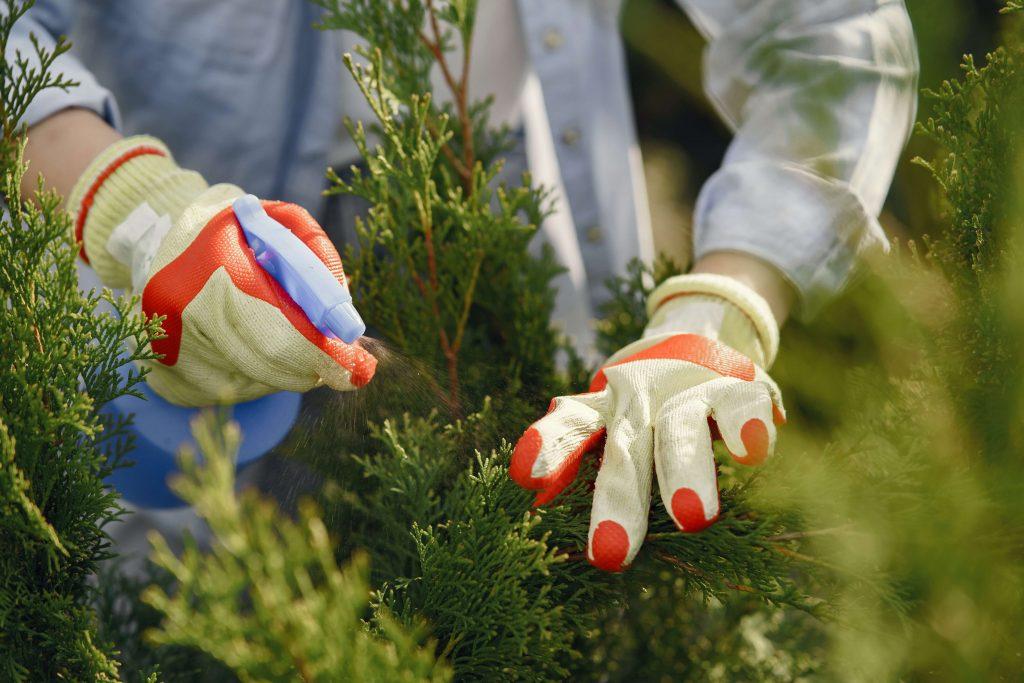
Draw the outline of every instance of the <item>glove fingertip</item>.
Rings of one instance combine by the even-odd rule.
[[[333,389],[341,391],[349,391],[363,387],[371,381],[375,374],[378,364],[378,360],[364,348],[356,344],[349,345],[333,339],[323,338],[320,348],[330,359],[330,366],[325,365],[321,371],[324,382]]]
[[[701,531],[716,521],[718,517],[717,508],[712,516],[707,516],[704,503],[696,492],[690,487],[681,487],[674,492],[671,499],[671,509],[673,520],[681,532],[688,533],[693,533]]]
[[[541,507],[546,505],[555,499],[563,489],[553,489],[549,488],[539,490],[536,495],[531,507],[536,508]]]
[[[543,439],[540,433],[535,427],[531,426],[525,431],[516,444],[509,467],[509,473],[514,482],[523,488],[532,489],[538,488],[538,483],[532,475],[534,464],[543,445]]]
[[[371,381],[375,374],[377,366],[377,359],[368,353],[360,354],[360,356],[351,369],[351,382],[354,387],[359,388],[363,387]]]
[[[628,566],[625,562],[630,550],[630,540],[628,534],[622,525],[612,520],[604,520],[599,523],[593,533],[589,546],[587,556],[590,563],[597,568],[609,572],[621,572]]]
[[[744,423],[740,430],[740,438],[746,451],[745,455],[732,454],[734,459],[741,464],[752,466],[762,464],[769,456],[772,448],[771,437],[769,430],[765,422],[758,418],[751,418]]]

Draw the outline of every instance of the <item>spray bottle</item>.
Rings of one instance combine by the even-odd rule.
[[[365,333],[365,325],[352,303],[352,298],[346,286],[338,281],[326,266],[287,228],[269,217],[256,196],[246,195],[233,202],[233,209],[257,263],[279,283],[322,334],[351,344]],[[143,384],[139,389],[144,398],[123,396],[107,404],[102,410],[116,420],[134,416],[131,428],[135,445],[128,457],[136,464],[116,469],[107,480],[125,499],[137,506],[148,508],[170,508],[185,505],[168,486],[168,478],[178,472],[176,455],[183,446],[195,447],[191,432],[191,422],[203,408],[187,408],[169,403]],[[231,419],[238,423],[242,436],[236,466],[240,469],[260,458],[283,440],[294,424],[299,414],[301,395],[293,392],[280,392],[229,407]],[[127,363],[120,369],[124,376],[131,370]]]

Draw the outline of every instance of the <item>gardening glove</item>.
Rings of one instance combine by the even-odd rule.
[[[279,390],[306,391],[322,383],[341,391],[364,386],[373,376],[377,362],[363,347],[324,336],[271,275],[258,265],[230,204],[245,193],[230,183],[209,186],[199,173],[178,168],[165,145],[153,138],[140,136],[123,139],[101,153],[78,180],[68,200],[83,257],[109,287],[130,287],[141,296],[141,308],[146,317],[163,316],[165,338],[152,341],[152,349],[163,357],[151,364],[147,380],[152,389],[174,404],[196,406],[247,401]],[[317,222],[301,206],[280,202],[262,202],[268,214],[299,237],[344,285],[345,279],[339,255]]]
[[[538,491],[535,506],[549,502],[576,478],[583,455],[604,443],[604,452],[594,487],[587,556],[592,564],[607,571],[620,571],[631,563],[646,535],[653,473],[656,472],[664,508],[682,532],[698,532],[714,522],[720,510],[712,445],[712,429],[717,429],[736,462],[756,466],[773,453],[777,424],[784,422],[784,410],[778,388],[765,371],[777,353],[779,330],[769,306],[759,295],[730,277],[706,274],[675,276],[658,287],[648,299],[650,322],[641,338],[613,355],[593,379],[588,393],[554,398],[546,415],[528,428],[515,447],[509,475],[522,487]]]

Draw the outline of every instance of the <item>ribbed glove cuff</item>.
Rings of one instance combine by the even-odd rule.
[[[689,303],[699,303],[709,298],[723,300],[729,304],[720,324],[718,339],[749,356],[765,369],[769,368],[777,355],[779,343],[779,328],[768,304],[759,294],[733,278],[712,274],[704,273],[674,276],[657,287],[648,299],[647,306],[651,321],[648,330],[659,323],[659,319],[669,312],[662,307],[669,306],[685,306]],[[671,302],[686,296],[685,301]]]
[[[107,242],[114,229],[144,201],[158,214],[168,214],[174,222],[184,208],[209,187],[201,174],[179,168],[167,147],[155,137],[135,136],[115,142],[95,158],[79,179],[68,198],[68,206],[73,218],[76,240],[82,244],[82,256],[95,270],[104,283],[113,287],[128,287],[131,283],[130,269],[111,255],[107,248]]]

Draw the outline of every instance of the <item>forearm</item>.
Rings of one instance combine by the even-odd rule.
[[[787,318],[795,298],[795,291],[778,270],[761,259],[739,252],[718,251],[707,254],[696,262],[691,272],[723,275],[736,280],[749,287],[766,300],[769,305],[777,323],[781,327]]]
[[[38,176],[42,174],[48,188],[55,189],[66,199],[80,176],[97,155],[122,136],[93,111],[79,108],[71,108],[62,110],[32,126],[29,130],[24,160],[30,165],[22,181],[23,196],[30,197],[34,193]]]
[[[711,100],[736,133],[720,169],[706,183],[698,197],[693,224],[694,252],[698,260],[723,252],[747,254],[775,267],[794,288],[793,313],[808,319],[841,290],[861,253],[886,247],[888,241],[877,219],[900,153],[914,120],[917,64],[911,24],[901,0],[761,0],[680,0],[709,37],[704,80]]]

